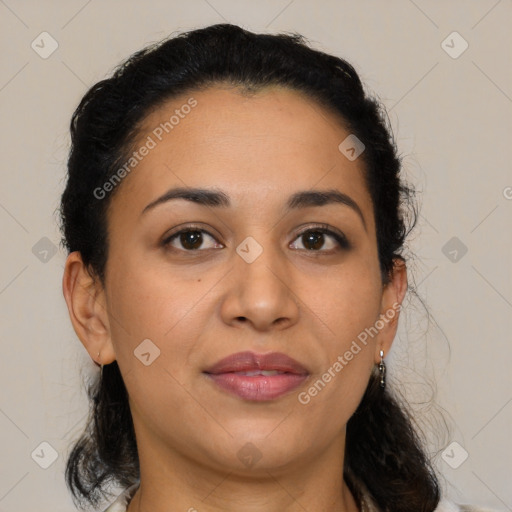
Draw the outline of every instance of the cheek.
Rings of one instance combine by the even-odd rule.
[[[376,272],[355,271],[347,266],[346,271],[340,272],[334,285],[332,280],[324,284],[324,293],[311,295],[308,304],[316,314],[316,322],[323,334],[321,346],[322,355],[320,359],[322,363],[313,385],[302,402],[311,401],[313,407],[320,409],[334,407],[329,414],[339,407],[338,411],[342,414],[351,409],[356,407],[366,387],[371,369],[374,363],[374,354],[377,337],[371,329],[379,318],[381,297],[381,287]]]
[[[188,282],[173,275],[165,275],[165,270],[139,266],[135,269],[119,264],[123,272],[112,272],[111,287],[114,291],[110,298],[111,313],[110,317],[112,337],[118,363],[133,406],[156,428],[160,421],[170,425],[176,415],[176,410],[180,410],[180,417],[187,424],[193,424],[199,416],[200,408],[187,391],[190,368],[189,360],[203,329],[197,318],[203,304],[201,298],[209,287],[201,287],[205,278],[199,284],[196,279]],[[178,435],[174,443],[181,442]],[[205,416],[201,421],[208,421]]]
[[[119,360],[126,354],[132,353],[143,340],[150,339],[161,351],[175,339],[173,335],[187,315],[192,306],[199,300],[199,291],[193,282],[186,286],[173,276],[166,276],[165,271],[157,271],[147,266],[141,265],[130,267],[119,262],[119,269],[123,270],[111,273],[109,303],[112,338]]]
[[[348,264],[338,273],[329,278],[324,280],[321,293],[308,295],[308,302],[314,311],[318,313],[318,319],[324,322],[329,335],[327,344],[330,353],[346,350],[352,341],[369,326],[373,325],[379,316],[382,294],[381,285],[377,271],[370,266],[365,264],[361,261],[354,260]]]
[[[165,369],[181,382],[187,380],[187,371],[197,366],[201,348],[201,341],[207,332],[214,314],[216,295],[211,291],[222,278],[225,269],[220,268],[206,272],[196,271],[189,273],[170,268],[161,262],[151,263],[119,257],[116,269],[111,271],[109,303],[112,339],[119,365],[124,372],[145,368],[136,356],[142,351],[157,355],[154,367],[159,368],[161,372]],[[143,386],[151,386],[148,382]]]

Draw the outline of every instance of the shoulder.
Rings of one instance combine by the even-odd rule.
[[[489,508],[472,505],[464,504],[458,504],[446,498],[442,498],[434,512],[499,512]],[[378,512],[379,509],[373,500],[369,499],[365,497],[368,506],[369,512]]]
[[[457,504],[445,498],[443,498],[439,503],[435,511],[436,512],[498,512],[488,508],[478,506],[463,504]],[[129,501],[135,492],[138,486],[138,483],[122,492],[113,503],[110,504],[108,508],[103,511],[105,512],[126,512]],[[377,510],[371,500],[367,500],[371,502],[370,511]]]
[[[462,504],[458,504],[445,498],[443,498],[438,505],[435,512],[497,512],[497,511],[487,508],[474,505]]]
[[[129,503],[131,499],[135,493],[140,483],[137,483],[132,486],[125,489],[103,512],[126,512]]]
[[[470,505],[460,505],[460,511],[463,512],[498,512],[496,509],[492,509],[485,507]]]
[[[125,497],[123,492],[123,495],[120,496],[103,511],[104,512],[126,512],[127,506],[127,501]]]
[[[127,506],[127,505],[121,502],[120,503],[118,498],[116,501],[111,504],[108,508],[103,511],[106,512],[126,512]]]

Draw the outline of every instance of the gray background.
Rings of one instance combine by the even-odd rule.
[[[2,55],[0,74],[1,154],[0,222],[3,240],[0,273],[1,348],[2,356],[0,415],[0,512],[42,511],[60,512],[74,510],[63,479],[64,463],[73,439],[81,432],[88,409],[82,380],[96,371],[72,329],[60,286],[66,254],[60,249],[55,213],[64,184],[65,162],[69,146],[68,125],[73,110],[88,87],[105,76],[124,58],[143,46],[173,33],[227,20],[255,31],[299,31],[317,48],[337,54],[353,64],[370,90],[378,94],[388,110],[407,175],[420,191],[421,219],[410,240],[410,279],[430,309],[431,318],[412,293],[406,301],[406,309],[390,359],[389,379],[405,390],[427,435],[448,496],[458,501],[491,505],[499,510],[512,510],[512,371],[511,325],[512,301],[512,176],[510,170],[510,140],[512,115],[512,1],[315,1],[293,0],[259,1],[209,0],[136,2],[132,1],[30,1],[0,0],[0,44]],[[435,382],[436,397],[451,430],[444,436],[440,418],[428,404]],[[41,32],[48,32],[59,46],[50,56],[52,40]]]

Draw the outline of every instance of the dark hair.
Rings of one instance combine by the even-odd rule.
[[[366,93],[355,69],[343,59],[310,48],[299,34],[255,34],[231,24],[218,24],[174,36],[138,51],[118,67],[110,78],[98,82],[86,93],[73,115],[71,123],[71,149],[68,162],[68,178],[60,209],[64,244],[69,252],[79,251],[89,271],[104,284],[108,252],[107,207],[116,187],[108,197],[98,201],[92,192],[104,184],[129,156],[142,122],[149,113],[171,98],[215,85],[229,85],[249,94],[268,86],[279,85],[301,92],[339,116],[340,122],[366,146],[361,156],[365,165],[365,180],[373,202],[379,261],[384,284],[388,280],[396,259],[401,259],[406,236],[416,223],[417,214],[412,204],[412,221],[407,225],[413,191],[400,176],[401,164],[385,110],[378,100]],[[368,491],[382,511],[405,512],[432,512],[439,502],[440,492],[437,478],[416,431],[406,403],[402,403],[387,387],[384,391],[379,387],[378,375],[373,372],[362,400],[347,425],[344,476],[356,498]],[[87,389],[92,405],[86,429],[74,446],[67,461],[66,480],[76,504],[83,510],[88,503],[96,506],[104,496],[107,483],[114,483],[123,487],[133,486],[139,479],[139,460],[127,393],[118,365],[114,362],[103,368],[102,377]]]

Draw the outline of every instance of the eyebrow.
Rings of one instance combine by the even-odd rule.
[[[295,193],[290,196],[285,206],[286,212],[303,208],[312,207],[318,207],[333,204],[340,204],[348,207],[357,213],[361,220],[366,231],[367,229],[365,220],[359,205],[350,196],[335,189],[329,189],[327,190],[314,190],[300,191]],[[225,208],[229,208],[231,204],[229,196],[221,190],[199,188],[181,187],[171,189],[150,203],[142,210],[141,215],[142,215],[160,205],[176,199],[183,199],[201,205],[209,207]]]

